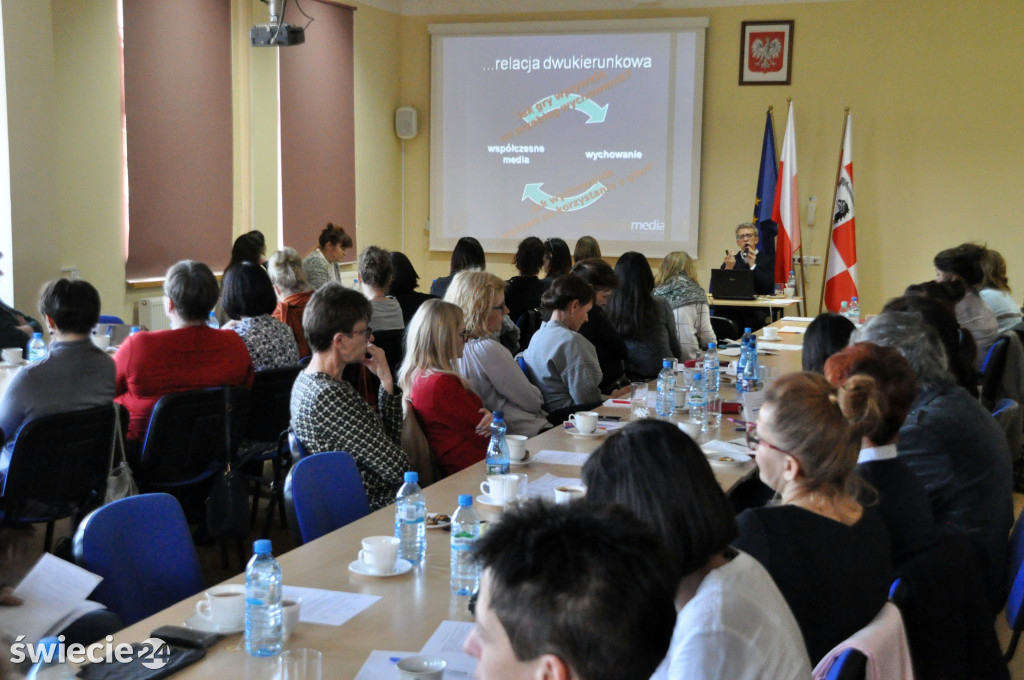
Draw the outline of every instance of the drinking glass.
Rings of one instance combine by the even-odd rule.
[[[310,648],[289,649],[281,654],[282,670],[282,680],[322,680],[322,655],[320,651]]]
[[[707,425],[708,429],[717,429],[720,427],[722,418],[722,398],[717,395],[707,397]]]
[[[646,382],[635,382],[631,384],[631,420],[637,420],[647,418],[649,413],[648,398],[648,386]]]

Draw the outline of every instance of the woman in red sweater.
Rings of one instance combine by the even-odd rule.
[[[458,373],[457,364],[466,341],[466,331],[462,310],[455,305],[435,299],[424,302],[409,323],[406,339],[406,354],[400,370],[401,387],[419,420],[441,472],[446,476],[485,459],[492,414],[484,408],[481,400]]]

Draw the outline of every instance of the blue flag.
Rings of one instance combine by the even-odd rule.
[[[758,249],[774,257],[775,251],[775,238],[778,232],[777,224],[772,220],[773,206],[777,181],[778,169],[773,121],[770,111],[766,114],[766,121],[752,221],[758,226],[759,238]]]

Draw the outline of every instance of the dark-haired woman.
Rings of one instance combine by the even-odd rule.
[[[519,274],[509,279],[506,288],[506,302],[511,320],[518,324],[525,311],[540,307],[541,297],[545,290],[544,285],[537,276],[544,263],[545,249],[544,244],[538,237],[527,237],[520,242],[512,261]]]
[[[408,257],[404,253],[397,251],[391,251],[390,256],[392,268],[392,280],[386,295],[397,300],[401,308],[404,323],[406,327],[417,310],[424,302],[436,296],[417,291],[419,276]]]
[[[384,351],[372,343],[373,336],[369,324],[373,308],[362,294],[335,283],[328,283],[316,291],[310,299],[303,317],[304,331],[313,353],[309,366],[296,378],[291,397],[291,424],[296,434],[310,453],[329,451],[346,451],[354,458],[372,509],[376,510],[393,502],[410,462],[400,446],[402,417],[401,390],[395,385]],[[380,379],[376,411],[371,409],[350,384],[341,378],[344,368],[351,364],[361,364]]]
[[[812,667],[832,649],[869,623],[886,603],[892,573],[888,535],[877,510],[858,501],[858,479],[854,473],[862,435],[878,418],[877,395],[872,382],[854,378],[843,383],[837,393],[822,375],[804,372],[779,377],[767,388],[755,429],[748,433],[762,481],[776,492],[779,504],[744,511],[737,518],[739,537],[732,545],[754,556],[767,569],[787,601],[803,633]]]
[[[265,267],[267,262],[265,238],[261,231],[254,230],[237,237],[233,244],[230,261],[225,271],[235,264],[246,261],[255,262]]]
[[[272,316],[277,306],[277,298],[269,275],[265,269],[257,264],[246,261],[230,267],[224,274],[222,285],[222,307],[232,322],[229,327],[243,340],[252,359],[255,371],[292,366],[298,362],[299,350],[294,334],[288,326]]]
[[[8,468],[15,438],[21,426],[30,421],[44,416],[112,404],[115,392],[115,366],[111,357],[91,343],[90,332],[99,319],[100,298],[96,289],[85,280],[61,279],[47,283],[40,294],[39,309],[49,328],[51,342],[46,360],[22,368],[12,377],[0,402],[0,425],[6,444],[0,456],[0,486]]]
[[[544,241],[544,249],[543,268],[545,272],[545,276],[541,281],[545,291],[550,288],[551,283],[560,276],[569,273],[573,263],[568,246],[564,240],[554,236]]]
[[[588,320],[579,329],[580,334],[595,346],[602,373],[600,387],[602,394],[610,394],[628,385],[625,373],[624,364],[628,354],[626,345],[610,322],[604,310],[612,293],[619,285],[619,280],[611,266],[601,259],[591,258],[580,261],[572,268],[571,273],[580,277],[594,288],[595,302],[588,314]]]
[[[476,238],[470,237],[461,237],[452,252],[449,275],[435,279],[431,285],[430,294],[436,297],[443,298],[455,275],[459,272],[469,269],[486,269],[486,258],[482,246]]]
[[[655,531],[670,558],[667,575],[678,585],[676,597],[677,621],[668,653],[653,679],[692,680],[727,678],[731,680],[807,680],[811,672],[802,634],[787,603],[765,568],[753,557],[728,546],[738,534],[732,506],[718,484],[707,460],[697,445],[671,423],[644,419],[615,432],[590,457],[582,469],[587,504],[620,504],[631,510]]]
[[[856,327],[848,318],[832,312],[824,312],[816,317],[807,327],[804,338],[801,358],[802,370],[823,374],[825,361],[831,356],[848,345],[851,336]]]
[[[956,305],[955,310],[957,320],[961,327],[969,331],[974,338],[978,353],[976,363],[980,366],[990,347],[999,336],[999,326],[995,314],[980,296],[979,291],[984,280],[984,273],[981,263],[985,251],[984,247],[969,243],[965,243],[955,248],[943,250],[935,256],[936,282],[962,281],[966,289],[964,296]]]
[[[607,309],[609,319],[626,344],[628,353],[625,363],[626,376],[632,381],[654,379],[661,370],[663,359],[669,357],[683,359],[671,306],[665,298],[654,296],[654,276],[646,257],[634,250],[623,254],[616,263],[615,270],[621,285],[610,298]]]
[[[328,281],[339,281],[341,275],[337,265],[344,259],[347,249],[352,247],[353,241],[343,228],[329,222],[321,232],[319,238],[319,247],[308,254],[303,261],[303,268],[306,280],[315,290]]]
[[[1015,328],[1022,322],[1021,308],[1012,297],[1007,275],[1005,259],[998,251],[986,248],[980,262],[983,273],[983,279],[980,287],[979,294],[995,315],[1001,333]]]
[[[602,375],[595,347],[578,332],[594,302],[594,289],[577,275],[567,274],[555,280],[543,297],[542,304],[552,315],[533,336],[528,347],[522,355],[545,401],[545,408],[549,413],[575,405],[594,404],[601,401],[600,383]]]

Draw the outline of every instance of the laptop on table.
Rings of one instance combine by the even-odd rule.
[[[712,269],[711,275],[710,291],[714,298],[726,300],[756,300],[753,281],[753,272],[749,270],[727,269]]]

